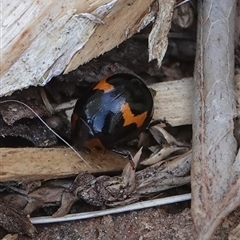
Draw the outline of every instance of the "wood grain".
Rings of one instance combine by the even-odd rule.
[[[15,1],[4,1],[1,9],[4,9],[2,19],[2,49],[1,56],[4,61],[0,60],[1,69],[0,74],[2,87],[0,89],[0,97],[18,90],[31,86],[44,85],[54,77],[64,72],[67,72],[115,47],[154,20],[154,15],[151,8],[152,0],[143,1],[139,0],[134,1],[130,0],[100,0],[96,1],[90,0],[85,0],[81,1],[73,0],[66,1],[44,0],[40,1],[36,0],[22,1],[17,0]]]
[[[154,90],[156,94],[154,98],[154,119],[164,119],[173,126],[187,125],[192,123],[192,118],[191,114],[192,106],[192,98],[193,78],[186,78],[184,79],[174,81],[157,83],[149,86]]]
[[[68,148],[0,148],[0,182],[11,181],[27,181],[43,180],[68,177],[79,174],[81,172],[88,171],[94,173],[102,173],[110,171],[121,171],[128,162],[128,160],[120,156],[109,151],[105,154],[97,153],[85,154],[81,152],[82,157],[89,163],[92,168],[88,167],[84,162],[80,160],[78,156]]]

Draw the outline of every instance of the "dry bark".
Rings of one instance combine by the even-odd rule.
[[[3,202],[0,202],[0,226],[7,230],[8,232],[15,233],[25,234],[32,237],[36,234],[36,230],[35,228],[30,221],[21,211],[17,211],[7,204]]]
[[[192,192],[192,213],[198,234],[198,239],[210,239],[214,231],[224,217],[237,207],[240,203],[240,153],[236,158],[237,150],[237,146],[236,141],[233,135],[234,124],[233,120],[236,114],[236,106],[234,96],[234,21],[236,5],[236,0],[226,1],[214,1],[210,0],[204,1],[200,0],[199,5],[198,38],[198,44],[195,69],[194,84],[193,123],[193,158],[191,178]]]
[[[11,93],[16,90],[24,88],[33,85],[44,85],[54,76],[58,75],[64,71],[67,72],[111,49],[144,27],[155,18],[151,10],[151,0],[143,1],[100,0],[98,1],[87,0],[79,2],[75,0],[63,1],[40,1],[32,0],[27,2],[17,1],[3,2],[2,25],[3,44],[2,59],[7,59],[7,61],[1,61],[1,74],[2,88],[0,88],[0,96]]]
[[[3,2],[2,10],[4,8],[2,20],[3,44],[2,59],[7,59],[7,61],[1,61],[1,70],[0,75],[2,83],[2,88],[0,88],[0,96],[8,95],[17,90],[31,86],[44,85],[51,80],[52,77],[57,76],[62,73],[67,73],[75,69],[79,66],[104,53],[119,45],[122,42],[138,32],[152,22],[154,22],[157,14],[157,21],[149,37],[149,44],[150,60],[157,59],[160,64],[167,48],[167,37],[171,24],[171,19],[173,8],[175,1],[160,0],[158,5],[157,1],[149,0],[142,1],[140,0],[133,1],[113,0],[100,0],[96,1],[90,0],[80,1],[75,0],[63,1],[40,1],[32,0],[27,2],[17,1]]]

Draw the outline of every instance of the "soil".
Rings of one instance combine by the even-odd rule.
[[[131,240],[191,240],[196,239],[196,233],[191,216],[190,208],[186,208],[182,211],[178,213],[171,213],[163,207],[156,207],[143,210],[130,212],[121,214],[112,215],[84,220],[70,222],[42,225],[36,225],[38,233],[34,239],[39,240],[55,240],[59,239],[64,240],[120,240],[126,239]],[[211,240],[220,240],[235,239],[230,237],[229,238],[230,231],[235,228],[240,218],[240,209],[238,209],[230,215],[220,226]],[[15,236],[20,240],[27,240],[31,238],[23,236]]]

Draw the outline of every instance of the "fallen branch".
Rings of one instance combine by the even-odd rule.
[[[193,128],[193,159],[191,173],[192,197],[192,213],[199,240],[203,240],[210,239],[217,227],[226,216],[240,204],[240,152],[236,158],[237,150],[237,144],[233,134],[234,126],[234,119],[236,116],[236,105],[234,93],[234,25],[236,4],[236,0],[224,1],[226,0],[217,1],[207,0],[205,1],[199,0],[198,45],[194,78]]]

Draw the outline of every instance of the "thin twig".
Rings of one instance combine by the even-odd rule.
[[[30,221],[34,224],[40,224],[53,223],[69,221],[78,220],[96,217],[102,216],[110,214],[122,213],[124,212],[142,209],[158,206],[168,204],[179,202],[186,201],[191,199],[191,194],[189,193],[190,194],[186,194],[174,196],[163,198],[152,200],[145,201],[132,204],[125,206],[98,211],[86,212],[84,213],[70,214],[62,217],[54,218],[50,216],[42,217],[38,217],[30,218]]]
[[[49,126],[48,125],[32,108],[23,102],[16,100],[3,100],[5,101],[0,101],[0,105],[1,103],[5,103],[14,102],[20,104],[24,106],[34,113],[39,120],[55,135],[67,145],[71,150],[75,152],[80,159],[89,167],[92,168],[89,164],[75,149],[66,141],[58,134]]]

